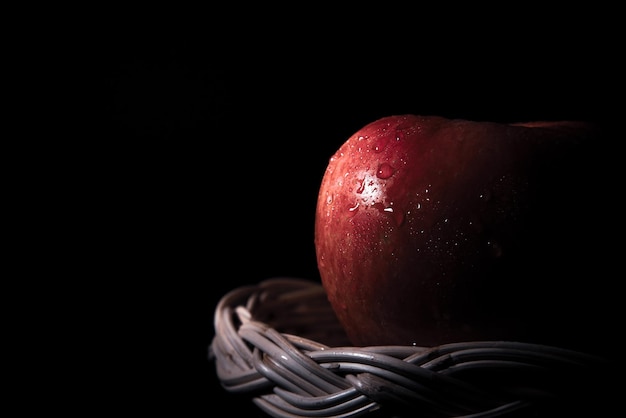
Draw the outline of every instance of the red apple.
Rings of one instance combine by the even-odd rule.
[[[597,325],[606,311],[597,307],[596,298],[600,297],[602,249],[595,210],[599,205],[593,194],[597,187],[592,157],[597,132],[590,123],[571,121],[553,121],[510,124],[449,119],[435,116],[399,115],[376,120],[352,135],[330,159],[320,186],[315,223],[315,247],[320,276],[329,300],[352,343],[358,346],[396,344],[434,345],[471,340],[516,340],[586,349],[601,339],[605,328]]]

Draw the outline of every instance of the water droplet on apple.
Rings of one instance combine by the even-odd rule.
[[[323,254],[321,255],[320,256],[318,260],[320,261],[318,261],[320,265],[320,267],[324,268],[326,266],[325,259],[324,255]]]
[[[356,202],[355,204],[348,208],[348,217],[350,218],[354,217],[357,213],[359,208],[359,202]]]
[[[502,254],[503,250],[499,243],[495,241],[488,241],[489,250],[491,255],[495,258],[499,258]]]
[[[383,164],[380,164],[376,173],[377,177],[381,179],[387,179],[391,177],[394,174],[395,170],[390,164],[386,163],[381,163]]]
[[[389,142],[389,137],[386,135],[378,137],[378,138],[374,143],[372,147],[372,150],[377,153],[381,152],[385,149]]]
[[[362,179],[358,188],[356,191],[356,193],[361,194],[363,193],[365,186],[365,179]]]

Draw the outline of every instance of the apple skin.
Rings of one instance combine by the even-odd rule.
[[[315,249],[320,276],[330,302],[353,345],[407,345],[432,346],[454,342],[480,340],[513,340],[556,345],[588,351],[605,330],[596,326],[606,312],[591,305],[600,294],[592,285],[602,252],[596,245],[600,232],[593,225],[595,214],[589,203],[595,186],[589,159],[596,133],[593,124],[575,121],[543,121],[509,124],[406,114],[385,117],[368,124],[351,136],[331,157],[321,182],[315,216]]]

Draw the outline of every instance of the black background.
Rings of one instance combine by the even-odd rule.
[[[508,19],[496,27],[443,25],[417,33],[405,21],[402,35],[385,39],[388,28],[379,27],[372,21],[341,24],[344,33],[330,35],[322,20],[304,27],[294,23],[279,27],[260,21],[249,31],[231,28],[205,30],[194,26],[175,29],[157,25],[100,43],[104,76],[98,79],[105,92],[104,122],[97,129],[107,137],[98,144],[97,177],[90,183],[99,212],[95,233],[106,242],[92,261],[103,277],[98,285],[109,297],[108,310],[125,312],[119,325],[103,314],[102,326],[112,332],[111,350],[124,366],[116,374],[116,385],[107,389],[111,398],[131,400],[134,412],[156,410],[176,412],[176,416],[212,416],[218,409],[262,417],[248,399],[230,395],[221,388],[206,353],[213,336],[213,309],[225,291],[276,276],[294,276],[318,280],[313,241],[314,212],[319,184],[330,155],[356,130],[379,117],[407,113],[507,122],[566,119],[612,120],[617,55],[610,46],[612,35],[581,23],[583,13],[572,18],[525,20],[511,29]],[[220,16],[214,16],[204,26],[216,25]]]

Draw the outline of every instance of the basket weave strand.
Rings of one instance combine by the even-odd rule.
[[[232,393],[250,394],[253,402],[268,415],[278,418],[320,417],[395,416],[454,417],[479,418],[512,416],[526,410],[532,410],[536,416],[541,416],[540,405],[549,404],[552,412],[559,411],[560,405],[569,410],[578,397],[588,396],[588,382],[603,382],[604,377],[598,372],[606,369],[606,361],[595,356],[557,347],[510,341],[475,341],[454,343],[433,347],[407,346],[385,346],[355,347],[350,345],[328,302],[323,288],[319,283],[299,278],[272,278],[253,285],[236,288],[222,297],[214,312],[215,335],[209,347],[209,360],[215,363],[217,376],[223,388]]]

